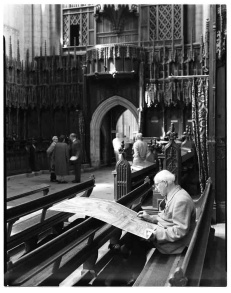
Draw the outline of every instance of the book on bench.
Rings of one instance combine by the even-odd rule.
[[[48,209],[59,211],[77,214],[80,216],[86,215],[87,216],[93,217],[105,222],[125,231],[146,239],[150,238],[153,232],[156,228],[156,225],[145,221],[137,217],[137,213],[134,211],[118,203],[111,201],[103,199],[93,198],[81,198],[76,198],[70,199],[62,202],[53,206]]]

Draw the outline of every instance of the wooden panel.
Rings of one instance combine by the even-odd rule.
[[[163,112],[159,108],[156,108],[152,109],[148,109],[147,112],[147,116],[146,114],[147,119],[145,120],[146,122],[146,128],[145,126],[146,131],[144,135],[144,136],[151,137],[159,137],[163,135]]]

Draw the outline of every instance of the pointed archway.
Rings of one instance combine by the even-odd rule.
[[[93,114],[92,117],[90,127],[90,147],[91,165],[96,168],[100,167],[100,129],[102,121],[104,116],[109,110],[118,105],[120,105],[131,111],[135,118],[138,124],[138,113],[137,109],[131,102],[126,99],[119,96],[112,96],[100,104]]]

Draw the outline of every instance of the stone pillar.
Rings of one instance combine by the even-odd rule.
[[[206,27],[206,20],[209,19],[210,19],[210,5],[206,4],[207,5],[203,5],[203,24],[202,26],[203,30],[202,28],[203,34],[203,39],[205,39]]]
[[[139,75],[139,115],[138,122],[139,132],[143,133],[143,116],[144,98],[144,62],[142,61],[140,62]]]
[[[49,34],[50,40],[50,54],[53,54],[53,48],[55,48],[55,54],[59,54],[59,50],[60,42],[62,46],[63,44],[63,22],[61,5],[56,4],[54,5],[49,5],[50,7],[50,30]]]
[[[200,43],[200,39],[202,34],[203,34],[203,5],[196,5],[195,8],[195,37],[194,42],[196,42]]]

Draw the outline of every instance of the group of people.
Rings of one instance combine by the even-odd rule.
[[[148,153],[148,146],[146,142],[143,139],[142,133],[137,133],[135,139],[135,141],[133,145],[133,165],[142,165],[147,159]],[[127,142],[127,140],[125,136],[124,136],[120,133],[116,133],[116,138],[114,138],[112,142],[116,159],[116,163],[119,159],[119,149],[121,148],[121,144],[123,140],[124,141],[125,147],[125,149],[129,146]],[[151,159],[154,163],[154,159],[152,157]],[[150,157],[148,160],[149,161],[150,161]]]
[[[60,183],[67,183],[66,177],[69,173],[69,164],[73,164],[74,168],[75,178],[72,182],[75,183],[79,183],[81,180],[81,145],[80,141],[75,133],[71,133],[69,137],[70,145],[65,142],[65,135],[60,135],[59,137],[55,136],[52,138],[52,142],[47,151],[47,155],[49,160],[50,176],[50,181]]]
[[[196,212],[194,203],[190,195],[180,186],[175,184],[175,175],[167,170],[162,170],[155,175],[154,180],[155,188],[161,195],[164,198],[160,204],[160,212],[156,215],[150,215],[144,211],[137,212],[137,216],[142,220],[153,223],[153,229],[150,238],[146,241],[130,233],[125,245],[121,245],[111,243],[110,248],[121,251],[127,261],[123,264],[125,269],[127,268],[129,272],[133,272],[129,281],[133,283],[141,267],[145,264],[147,251],[152,247],[156,247],[162,254],[179,254],[189,245],[196,223]],[[80,182],[81,146],[80,142],[73,132],[69,137],[71,142],[70,149],[65,142],[65,138],[62,134],[58,139],[55,135],[52,143],[48,149],[47,153],[50,159],[51,177],[51,181],[56,181],[56,175],[58,178],[57,182],[66,182],[65,177],[68,173],[68,169],[70,158],[74,164],[75,174],[75,178],[74,182]],[[134,162],[139,163],[145,161],[147,152],[147,148],[146,144],[142,139],[142,134],[138,133],[133,147],[134,151]]]
[[[121,133],[116,133],[116,137],[112,140],[112,143],[113,147],[116,160],[116,163],[119,159],[119,149],[120,151],[122,141],[124,141],[124,145],[125,149],[129,147],[129,140],[126,136]]]

